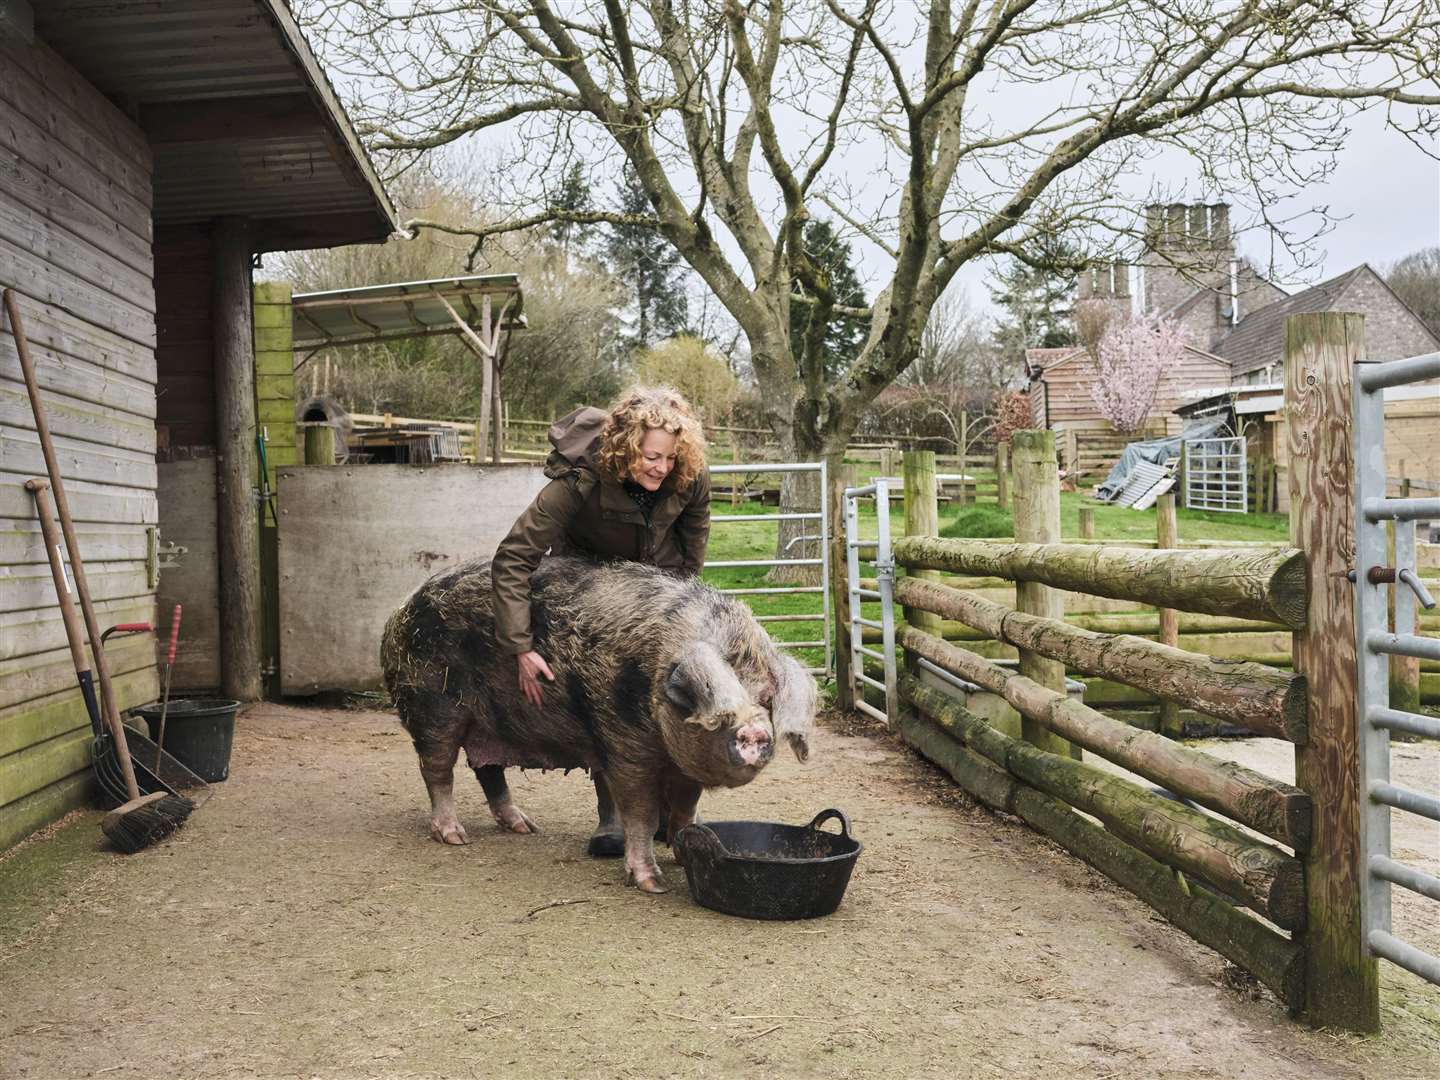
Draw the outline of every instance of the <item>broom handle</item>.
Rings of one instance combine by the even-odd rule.
[[[136,800],[140,795],[130,758],[101,642],[101,634],[95,617],[61,474],[54,450],[15,294],[12,289],[5,288],[3,297],[27,389],[67,550],[70,556],[71,569],[91,648],[95,671],[99,678],[104,718],[116,747],[116,753],[129,797]]]

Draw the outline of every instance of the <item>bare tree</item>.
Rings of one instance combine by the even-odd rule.
[[[961,266],[999,253],[1029,258],[1039,239],[1072,241],[1091,259],[1141,238],[1134,185],[1158,150],[1175,147],[1196,157],[1206,182],[1240,185],[1258,217],[1328,168],[1354,110],[1382,104],[1392,125],[1422,143],[1436,128],[1440,7],[1411,0],[1230,0],[1200,4],[1153,0],[568,0],[412,0],[395,10],[377,0],[308,0],[304,11],[334,65],[363,77],[357,108],[367,142],[396,168],[475,133],[504,127],[513,137],[512,179],[530,178],[531,195],[506,218],[467,230],[477,240],[555,220],[647,224],[669,240],[742,327],[770,425],[796,459],[838,458],[865,409],[918,357],[932,306]],[[870,309],[847,313],[801,241],[805,224],[823,207],[886,260]],[[622,157],[641,179],[653,213],[561,211],[548,197],[574,158],[600,163]],[[870,317],[869,338],[843,378],[826,381],[821,347],[827,322],[844,313]],[[791,341],[789,311],[795,289],[815,308],[803,341]]]

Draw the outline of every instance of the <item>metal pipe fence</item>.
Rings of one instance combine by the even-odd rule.
[[[711,526],[739,523],[781,523],[787,521],[813,521],[818,523],[819,533],[792,539],[819,541],[820,557],[722,560],[706,560],[705,569],[739,569],[786,566],[820,567],[821,584],[817,586],[802,585],[723,588],[718,591],[730,596],[773,596],[821,594],[821,609],[820,613],[757,616],[762,623],[820,622],[823,626],[823,640],[786,641],[777,639],[775,644],[782,649],[825,649],[823,666],[807,668],[810,673],[831,676],[834,671],[831,601],[828,588],[830,523],[828,505],[828,472],[825,462],[710,465],[708,471],[712,477],[719,475],[792,474],[819,473],[819,510],[752,514],[711,514]]]
[[[1356,565],[1355,580],[1360,735],[1359,750],[1363,800],[1360,835],[1365,861],[1361,901],[1364,949],[1370,954],[1388,960],[1433,983],[1440,984],[1440,960],[1394,935],[1390,903],[1395,885],[1434,900],[1440,900],[1440,879],[1394,860],[1391,850],[1391,816],[1396,810],[1440,821],[1440,799],[1391,783],[1390,732],[1397,731],[1440,739],[1440,719],[1389,708],[1389,655],[1440,658],[1440,640],[1417,634],[1417,607],[1434,608],[1435,602],[1417,576],[1415,521],[1440,517],[1440,499],[1386,499],[1384,388],[1440,377],[1440,353],[1386,363],[1356,365],[1354,384],[1355,504]],[[1387,525],[1393,530],[1394,564],[1390,567]],[[1387,626],[1393,593],[1394,632]]]

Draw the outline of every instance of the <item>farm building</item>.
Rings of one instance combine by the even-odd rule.
[[[1285,512],[1289,510],[1288,456],[1284,436],[1284,384],[1248,384],[1194,390],[1174,414],[1183,421],[1208,416],[1224,416],[1229,430],[1246,438],[1246,459],[1250,466],[1250,486],[1260,488],[1263,508]],[[1429,494],[1440,490],[1440,454],[1434,446],[1435,433],[1440,431],[1440,386],[1433,384],[1389,388],[1385,393],[1385,452],[1388,487],[1392,494]]]
[[[1147,207],[1147,250],[1135,264],[1115,263],[1080,275],[1077,300],[1108,303],[1118,315],[1151,311],[1179,321],[1187,341],[1186,360],[1164,376],[1145,433],[1179,430],[1178,406],[1194,403],[1196,387],[1223,389],[1239,384],[1275,384],[1281,377],[1285,318],[1294,314],[1344,311],[1364,314],[1368,357],[1381,362],[1440,350],[1439,340],[1367,263],[1291,296],[1264,279],[1236,252],[1225,203]],[[1085,474],[1103,473],[1125,442],[1096,407],[1088,392],[1092,368],[1082,347],[1026,350],[1026,367],[1034,422],[1059,432],[1062,449],[1073,448],[1070,458]]]
[[[0,149],[0,285],[16,291],[101,626],[156,619],[157,602],[185,598],[187,662],[213,666],[226,696],[248,700],[258,693],[256,423],[274,425],[272,461],[293,453],[293,401],[271,399],[257,366],[252,297],[255,256],[268,251],[382,241],[395,230],[393,208],[283,0],[180,0],[164,5],[106,5],[58,0],[29,6],[12,1],[0,9]],[[0,512],[8,521],[0,551],[0,850],[87,797],[90,734],[26,480],[47,474],[8,321],[0,335]],[[121,709],[155,699],[158,691],[153,636],[113,640],[107,652]],[[277,360],[289,377],[289,351]]]

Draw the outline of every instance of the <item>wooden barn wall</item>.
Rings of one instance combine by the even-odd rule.
[[[1046,371],[1043,377],[1047,387],[1049,424],[1053,428],[1083,429],[1088,428],[1110,429],[1111,425],[1100,413],[1090,395],[1089,388],[1094,378],[1094,367],[1086,357],[1076,357]],[[1187,350],[1181,362],[1163,375],[1150,416],[1154,422],[1165,421],[1167,433],[1178,434],[1184,422],[1171,411],[1188,400],[1186,393],[1200,387],[1228,385],[1230,377],[1228,364]]]
[[[326,690],[367,690],[380,685],[379,648],[383,625],[397,606],[428,577],[472,557],[489,556],[546,481],[540,464],[478,467],[458,464],[432,466],[386,465],[289,467],[279,470],[279,579],[280,661],[284,694],[304,695]]]
[[[213,272],[208,225],[189,225],[157,228],[155,240],[155,295],[160,329],[156,351],[157,377],[161,392],[158,399],[156,422],[162,457],[169,448],[215,447],[212,304]]]
[[[144,137],[134,124],[44,44],[0,38],[0,283],[17,291],[100,625],[154,618],[153,575],[146,556],[157,517],[155,449],[155,298],[151,249],[151,156]],[[46,472],[8,321],[0,318],[0,546],[0,849],[8,846],[76,803],[87,793],[89,724],[76,684],[48,564],[25,480]],[[157,686],[153,638],[142,636],[114,641],[107,653],[122,708],[154,698]]]

